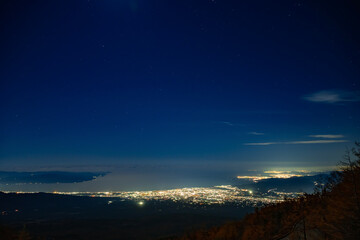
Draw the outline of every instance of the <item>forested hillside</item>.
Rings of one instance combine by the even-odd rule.
[[[199,230],[186,234],[179,239],[186,240],[190,239],[199,240],[221,239],[226,240],[238,239],[245,240],[260,240],[269,239],[273,240],[298,239],[359,239],[360,233],[360,143],[356,143],[356,147],[346,153],[342,162],[340,162],[339,171],[333,172],[327,181],[318,187],[313,194],[307,194],[295,199],[287,199],[280,203],[269,205],[257,210],[253,213],[246,216],[243,220],[205,230]]]

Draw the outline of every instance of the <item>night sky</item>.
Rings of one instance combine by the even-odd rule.
[[[254,169],[325,167],[335,166],[345,152],[360,135],[360,7],[349,1],[266,1],[176,0],[91,0],[31,1],[9,0],[0,2],[0,169],[30,166],[94,166],[124,164],[192,164],[205,169],[209,166]]]

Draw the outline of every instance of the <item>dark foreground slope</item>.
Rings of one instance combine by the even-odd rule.
[[[304,239],[308,240],[317,239],[360,239],[360,233],[360,144],[357,144],[358,149],[353,149],[352,153],[347,154],[340,170],[331,174],[327,182],[313,194],[307,194],[296,199],[289,199],[280,203],[266,206],[246,216],[243,220],[229,223],[220,227],[214,227],[210,229],[196,231],[186,234],[178,239],[185,240],[191,239],[196,240],[224,239],[231,240],[235,239],[248,240],[263,240],[267,239],[276,240]],[[351,158],[355,158],[353,162]]]
[[[253,208],[244,208],[234,205],[209,206],[167,201],[147,201],[143,206],[133,201],[125,201],[118,198],[92,197],[84,197],[42,193],[23,194],[9,193],[0,193],[0,240],[19,239],[73,240],[80,239],[86,240],[145,239],[161,239],[171,236],[182,235],[183,232],[202,227],[209,227],[223,224],[227,221],[239,219],[247,213],[253,211]]]

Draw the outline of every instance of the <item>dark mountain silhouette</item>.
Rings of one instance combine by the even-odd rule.
[[[128,240],[145,239],[158,239],[170,236],[181,235],[185,232],[199,227],[220,225],[229,220],[241,219],[246,213],[254,211],[252,207],[240,207],[234,204],[205,206],[200,204],[187,204],[182,202],[164,201],[147,201],[145,205],[140,207],[137,202],[117,198],[76,196],[46,193],[0,193],[0,240],[15,240],[26,239],[20,236],[28,236],[32,240],[40,239],[73,240],[107,240],[124,239]]]
[[[260,192],[266,192],[270,189],[276,189],[277,191],[290,192],[301,192],[312,193],[316,185],[324,181],[324,179],[327,179],[329,175],[327,174],[319,174],[312,176],[306,176],[286,178],[274,178],[264,179],[257,182],[250,182],[238,184],[236,180],[234,181],[235,185],[241,188],[251,189]]]

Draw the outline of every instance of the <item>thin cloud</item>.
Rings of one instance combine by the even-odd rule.
[[[218,123],[233,127],[244,127],[249,125],[247,124],[237,123],[226,121],[221,121],[217,122],[213,122],[218,124],[220,124]]]
[[[222,121],[222,123],[230,126],[234,126],[234,124],[230,122],[224,121]]]
[[[311,102],[324,103],[332,104],[350,102],[355,102],[360,101],[360,97],[359,93],[355,92],[340,90],[325,90],[317,92],[307,95],[304,96],[303,99]]]
[[[264,133],[258,132],[250,132],[247,134],[254,135],[258,135],[256,136],[263,135],[264,135]]]
[[[309,141],[297,141],[285,142],[285,144],[319,144],[334,143],[338,143],[349,142],[346,140],[311,140]]]
[[[264,146],[268,145],[281,144],[278,142],[264,142],[260,143],[246,143],[243,145],[256,146]]]
[[[347,140],[307,140],[305,141],[296,141],[278,142],[270,142],[252,143],[246,143],[243,145],[254,146],[258,146],[275,145],[280,145],[289,144],[293,145],[300,144],[324,144],[335,143],[339,143],[350,142]]]
[[[339,138],[343,138],[346,136],[342,135],[339,135],[341,134],[335,135],[328,134],[326,135],[309,135],[309,137],[316,138],[323,138],[330,139]]]

